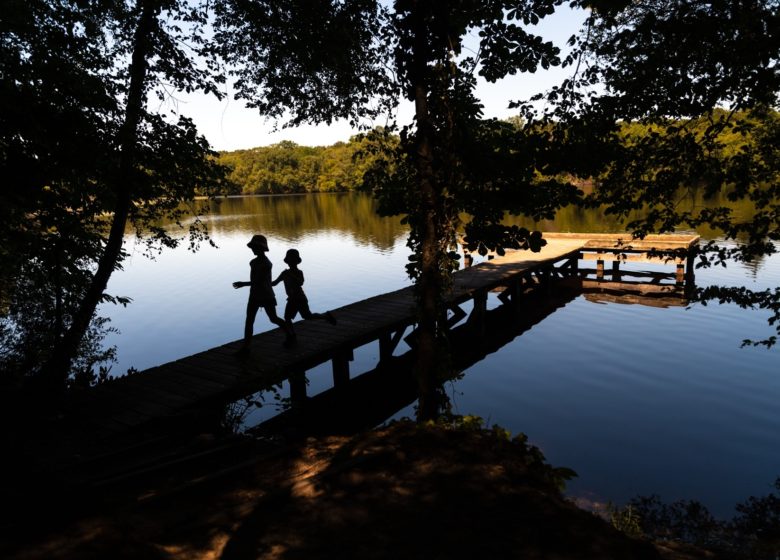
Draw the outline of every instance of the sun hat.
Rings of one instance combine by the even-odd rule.
[[[283,259],[285,263],[290,264],[300,264],[302,261],[299,254],[299,251],[295,249],[289,249],[286,254],[285,258]]]
[[[251,248],[257,248],[265,251],[269,250],[267,241],[265,236],[257,234],[253,236],[247,246]]]

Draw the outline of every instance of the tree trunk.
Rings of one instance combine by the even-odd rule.
[[[55,266],[54,275],[55,305],[55,341],[59,340],[63,333],[64,328],[63,307],[62,266],[62,257],[63,247],[62,234],[56,240],[54,266]]]
[[[427,40],[427,28],[421,10],[415,5],[414,22],[413,71],[412,78],[414,93],[416,124],[415,162],[418,178],[419,191],[418,218],[414,227],[418,227],[420,271],[416,287],[417,292],[419,321],[415,368],[418,381],[419,397],[417,417],[419,422],[434,419],[439,415],[439,348],[437,337],[439,300],[441,296],[441,282],[439,266],[441,248],[438,241],[440,195],[434,175],[432,138],[434,129],[429,112],[428,101],[429,87],[427,81],[427,52],[430,47]]]
[[[428,112],[425,101],[427,92],[418,86],[416,90],[416,111],[418,120],[417,161],[417,169],[419,176],[420,200],[420,273],[417,286],[419,320],[416,365],[419,390],[418,420],[423,421],[435,418],[439,412],[437,395],[439,382],[438,370],[439,364],[437,334],[438,311],[441,288],[438,263],[440,251],[437,240],[437,209],[438,193],[434,181],[431,161],[432,153],[429,136],[420,117]]]
[[[138,137],[138,129],[144,104],[153,29],[160,10],[158,2],[154,0],[138,0],[140,14],[133,41],[133,49],[129,73],[129,85],[124,120],[118,134],[118,143],[120,150],[119,163],[115,180],[116,201],[108,239],[89,287],[64,336],[56,343],[49,361],[43,368],[43,381],[54,389],[64,388],[71,365],[77,354],[82,340],[89,327],[97,307],[101,301],[111,275],[120,259],[124,233],[131,206],[135,168],[135,149]]]

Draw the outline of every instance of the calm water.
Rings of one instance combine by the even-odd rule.
[[[750,495],[765,495],[780,472],[780,349],[739,348],[742,338],[770,335],[765,314],[728,305],[661,309],[635,305],[598,304],[579,297],[503,348],[466,371],[463,378],[447,385],[456,413],[478,415],[515,433],[524,431],[553,464],[572,467],[580,476],[569,484],[570,495],[620,503],[638,494],[659,493],[664,500],[699,499],[720,516],[730,516],[734,504]],[[104,307],[119,332],[107,342],[119,346],[117,374],[131,367],[143,369],[242,337],[246,291],[231,288],[232,281],[248,279],[251,252],[244,246],[254,232],[267,235],[275,273],[282,271],[284,252],[291,247],[299,248],[312,311],[326,310],[410,284],[402,268],[407,259],[406,231],[396,218],[377,218],[371,199],[358,195],[309,195],[225,200],[206,218],[218,248],[204,247],[196,255],[183,248],[167,251],[151,262],[131,238],[126,243],[133,256],[113,278],[108,291],[134,299],[128,308]],[[697,272],[697,284],[744,284],[753,289],[780,285],[780,258],[775,256],[755,265]],[[615,226],[597,216],[569,211],[545,228],[575,231],[603,231]],[[309,395],[331,386],[330,368],[327,364],[309,372]],[[352,372],[366,371],[377,363],[373,346],[356,351]],[[274,413],[273,405],[258,409],[247,421],[256,423]],[[270,329],[272,325],[259,314],[254,332]],[[283,306],[284,292],[279,285],[276,297]],[[414,415],[411,407],[396,415]]]

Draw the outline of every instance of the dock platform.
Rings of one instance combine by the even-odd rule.
[[[253,336],[250,356],[236,355],[243,342],[237,340],[143,371],[106,382],[76,397],[72,405],[74,427],[70,431],[105,440],[145,425],[190,419],[196,411],[222,407],[238,399],[289,380],[292,399],[305,399],[305,372],[321,363],[332,362],[334,387],[348,383],[353,350],[368,343],[378,342],[379,363],[390,358],[410,327],[416,323],[413,287],[407,287],[331,310],[339,323],[332,325],[324,321],[302,321],[296,324],[298,343],[292,348],[283,347],[284,335],[279,328]],[[640,241],[612,234],[564,234],[544,233],[547,243],[540,252],[513,251],[455,272],[449,302],[453,326],[465,319],[478,327],[486,310],[487,294],[499,289],[502,301],[509,302],[520,297],[529,286],[543,285],[557,278],[577,279],[591,293],[600,291],[599,285],[608,278],[630,291],[635,286],[638,293],[656,292],[661,296],[679,296],[686,281],[692,280],[694,249],[700,237],[694,235],[669,235],[649,236]],[[675,265],[675,273],[659,273],[652,281],[638,282],[636,272],[622,271],[621,263],[637,261],[658,262]],[[460,304],[474,302],[470,314],[460,310]],[[584,269],[582,263],[589,260],[596,260],[596,269]],[[669,283],[658,282],[658,276],[670,279]],[[605,273],[605,261],[614,263]]]

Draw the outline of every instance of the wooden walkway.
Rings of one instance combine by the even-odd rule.
[[[239,398],[290,380],[292,399],[305,395],[305,370],[332,360],[334,385],[338,386],[349,380],[349,363],[354,348],[378,340],[380,362],[390,357],[409,327],[415,323],[413,288],[409,287],[344,306],[332,312],[339,322],[335,326],[323,321],[303,321],[296,324],[298,343],[294,348],[283,348],[284,335],[279,328],[254,336],[250,357],[240,359],[236,354],[242,342],[235,341],[147,370],[108,382],[75,399],[72,408],[78,431],[99,439],[107,439],[141,426],[179,420],[186,422],[210,408],[215,410]],[[478,323],[490,290],[506,286],[503,296],[508,300],[519,296],[525,281],[543,282],[554,276],[581,276],[589,273],[578,266],[581,260],[597,260],[596,282],[604,277],[604,260],[613,260],[612,274],[617,278],[620,263],[630,260],[660,258],[664,263],[670,260],[677,265],[676,283],[692,273],[690,249],[698,240],[698,236],[654,236],[637,243],[604,234],[544,234],[549,243],[538,253],[515,251],[455,273],[451,301],[454,325],[466,315],[457,308],[459,304],[473,299],[474,305],[469,320]]]

